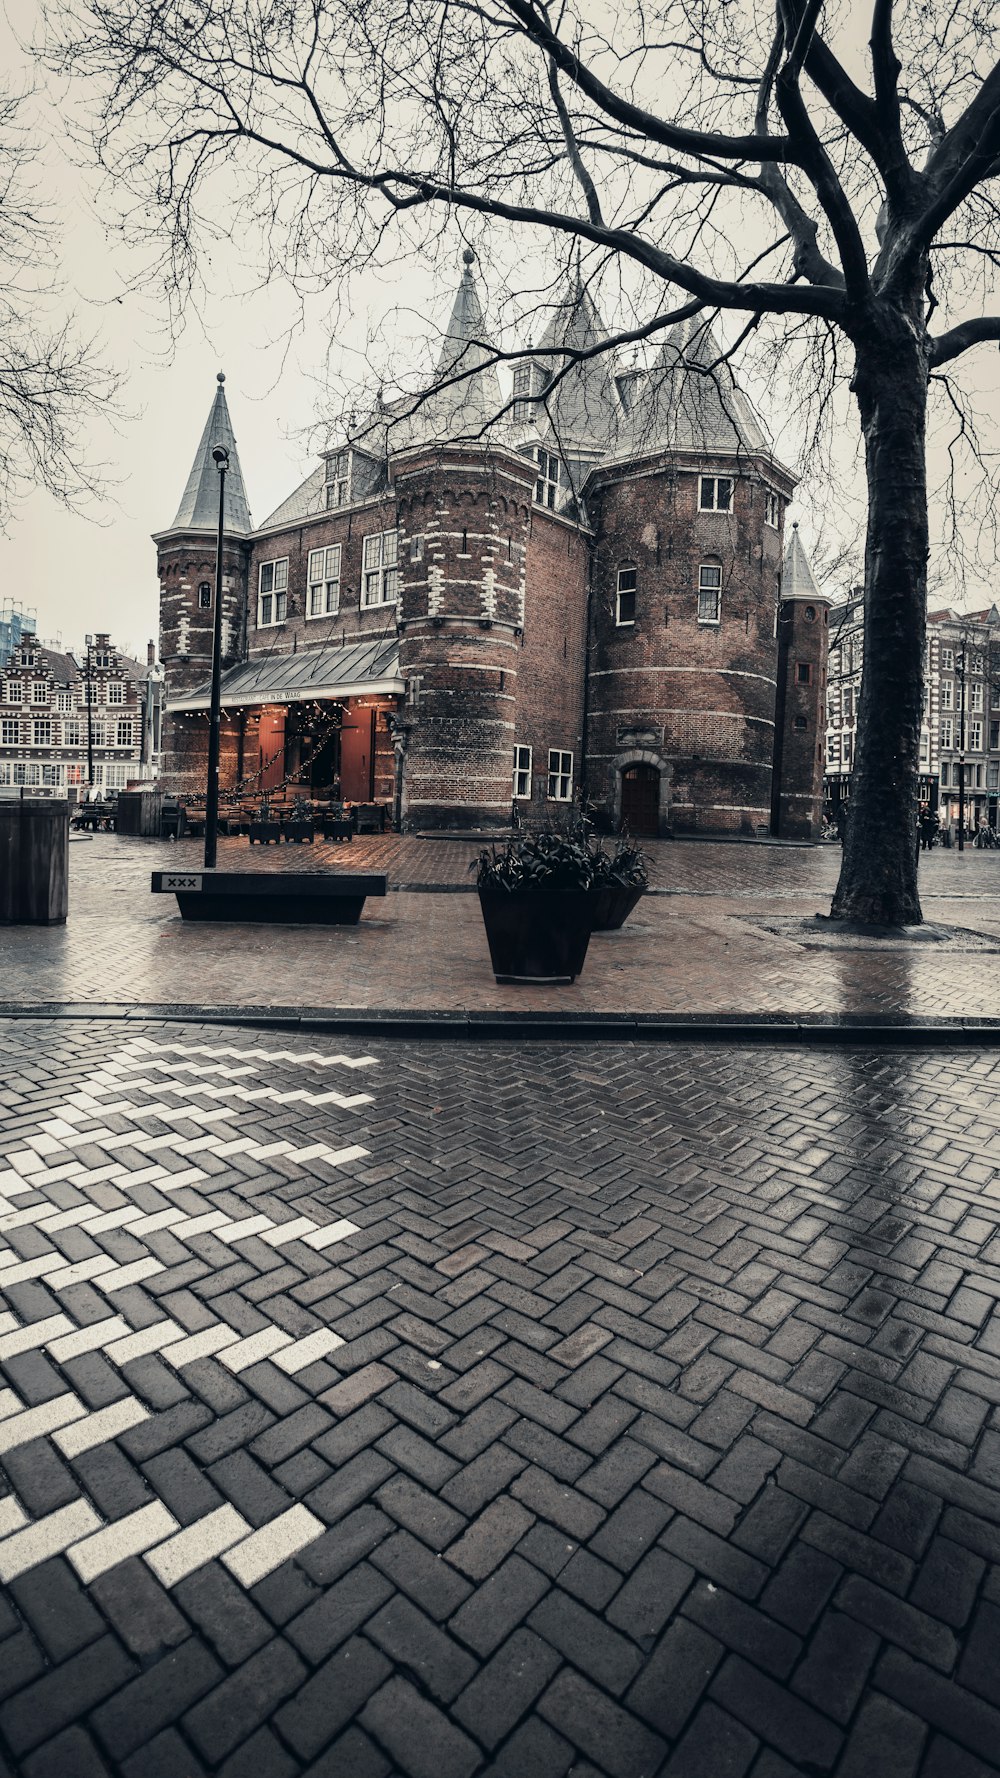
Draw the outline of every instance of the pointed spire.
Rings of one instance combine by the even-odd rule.
[[[804,599],[811,601],[823,601],[825,597],[818,586],[805,549],[799,534],[798,523],[793,521],[791,534],[783,562],[781,584],[781,600]]]
[[[482,442],[504,404],[491,348],[487,342],[487,328],[474,275],[475,252],[467,247],[463,253],[464,268],[432,379],[424,397],[416,404],[411,397],[403,400],[401,418],[392,421],[389,437],[391,450],[397,451],[418,444],[471,441]]]
[[[246,535],[253,529],[233,429],[224,392],[225,374],[219,371],[217,378],[217,390],[171,530],[215,530],[218,522],[218,471],[212,457],[212,450],[219,444],[229,451],[229,462],[225,488],[224,527],[227,534]]]
[[[490,354],[485,344],[486,333],[484,316],[472,270],[476,256],[469,246],[462,253],[464,269],[438,359],[437,378],[480,367],[489,362]]]
[[[563,372],[550,400],[542,401],[558,443],[579,445],[587,452],[607,446],[615,423],[617,408],[610,366],[604,353],[566,365],[565,351],[587,352],[601,345],[608,337],[606,327],[585,283],[578,254],[563,294],[552,314],[539,343],[539,352],[552,351],[551,363],[539,360],[551,378]]]

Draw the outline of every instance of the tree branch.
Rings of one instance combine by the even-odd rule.
[[[930,360],[931,366],[935,368],[952,360],[975,345],[994,341],[1000,343],[1000,316],[989,316],[971,319],[958,325],[933,340]]]

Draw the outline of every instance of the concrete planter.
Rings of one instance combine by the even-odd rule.
[[[298,874],[286,872],[276,874],[163,871],[152,873],[152,893],[175,893],[182,918],[189,920],[212,920],[221,922],[337,924],[358,923],[367,896],[385,896],[388,887],[385,875]]]

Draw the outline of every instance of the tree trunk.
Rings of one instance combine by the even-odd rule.
[[[869,501],[865,568],[864,653],[855,760],[841,873],[830,913],[835,917],[891,926],[915,924],[922,920],[917,884],[916,828],[925,641],[928,538],[925,443],[928,366],[926,343],[919,331],[899,318],[896,325],[857,345],[855,388],[865,443]]]

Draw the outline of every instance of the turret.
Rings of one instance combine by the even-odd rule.
[[[796,524],[793,526],[782,569],[778,624],[778,662],[772,802],[772,828],[781,839],[818,839],[822,826],[822,797],[825,756],[825,719],[830,599],[819,590]]]

